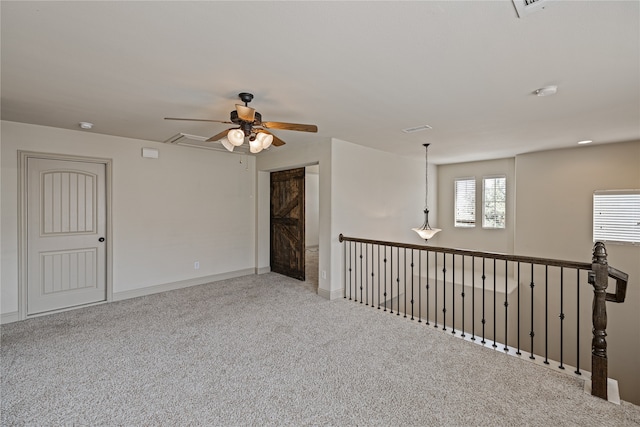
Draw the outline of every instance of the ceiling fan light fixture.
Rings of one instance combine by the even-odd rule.
[[[254,98],[251,93],[243,92],[237,95],[244,104],[236,104],[236,109],[230,112],[230,120],[224,120],[165,117],[165,120],[172,120],[206,122],[221,123],[232,125],[236,125],[237,127],[225,130],[209,138],[204,138],[204,142],[219,142],[229,151],[233,151],[234,147],[241,147],[247,139],[249,143],[249,151],[254,154],[268,148],[272,145],[279,147],[286,143],[278,137],[270,133],[267,129],[272,129],[309,132],[319,132],[316,125],[293,123],[262,121],[262,115],[253,108],[247,105]],[[246,153],[246,147],[239,149]]]
[[[270,147],[273,141],[273,137],[272,135],[265,133],[261,132],[256,135],[256,139],[260,144],[262,148],[262,149],[266,149]]]
[[[229,142],[235,146],[241,146],[244,142],[244,140],[245,136],[243,131],[239,129],[231,129],[227,134],[227,138]]]
[[[254,139],[250,139],[249,141],[249,145],[250,151],[252,154],[256,154],[263,150],[262,143],[256,138]]]
[[[235,147],[229,140],[227,137],[225,137],[221,139],[220,142],[228,151],[233,152],[233,151]]]
[[[256,111],[252,108],[247,106],[244,106],[240,104],[236,104],[236,110],[238,114],[239,119],[240,119],[247,122],[253,122],[255,119],[255,115]]]

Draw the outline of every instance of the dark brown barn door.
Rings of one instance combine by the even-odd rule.
[[[271,173],[271,209],[270,213],[271,229],[270,261],[271,271],[301,280],[305,280],[305,168],[299,168],[290,170]]]

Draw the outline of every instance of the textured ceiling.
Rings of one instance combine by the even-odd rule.
[[[331,137],[403,155],[423,156],[422,143],[430,142],[430,158],[435,164],[505,157],[527,152],[575,146],[578,140],[591,139],[596,144],[640,139],[640,1],[550,1],[544,10],[519,19],[512,1],[339,2],[1,2],[1,118],[7,120],[78,130],[79,121],[95,122],[93,132],[162,142],[180,132],[209,137],[225,129],[225,124],[164,121],[167,116],[227,120],[240,92],[247,91],[256,95],[252,104],[266,120],[317,124],[319,134],[273,131],[288,144],[278,150]],[[532,91],[546,85],[558,85],[556,96],[536,97]],[[434,129],[412,134],[403,134],[402,129],[428,124]]]

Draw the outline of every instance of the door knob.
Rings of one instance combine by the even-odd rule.
[[[98,240],[100,241],[98,242],[104,242],[105,240],[105,238],[104,237],[100,237]]]

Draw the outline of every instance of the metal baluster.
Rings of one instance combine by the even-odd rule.
[[[565,316],[563,306],[563,296],[564,292],[563,287],[564,289],[563,282],[563,267],[560,267],[560,316],[559,314],[560,322],[560,363],[559,368],[564,370],[565,368],[563,365],[563,346],[564,342],[563,335],[563,329]]]
[[[377,245],[377,258],[378,278],[378,301],[377,308],[380,309],[380,293],[381,287],[380,280],[380,245]]]
[[[476,337],[475,336],[475,256],[472,255],[472,266],[471,270],[472,274],[472,287],[471,285],[472,291],[472,335],[471,340],[475,341]]]
[[[371,284],[370,289],[371,291],[369,295],[371,299],[370,300],[370,305],[371,307],[375,307],[374,300],[375,300],[374,295],[374,290],[375,282],[374,284],[375,279],[374,268],[375,255],[374,254],[374,244],[371,244],[370,265],[370,270]],[[368,298],[367,301],[369,301]]]
[[[430,286],[429,273],[429,251],[427,251],[426,254],[426,291],[427,295],[426,308],[426,320],[425,324],[430,326],[430,318],[429,313],[430,305],[429,290]]]
[[[434,282],[434,298],[435,296],[434,303],[434,311],[435,315],[434,326],[436,329],[438,326],[437,320],[438,314],[438,295],[437,288],[438,290],[437,275],[437,257],[438,253],[436,251],[434,254],[434,271],[435,275]]]
[[[384,309],[383,311],[387,312],[387,277],[388,279],[387,270],[387,248],[388,247],[384,246],[384,261],[383,259],[384,265],[384,295],[383,293],[384,299]]]
[[[345,278],[348,270],[349,273],[349,301],[351,301],[351,284],[352,286],[351,279],[351,246],[352,242],[348,242],[346,245],[345,250],[345,259],[344,263],[345,269]],[[347,290],[345,289],[344,293],[344,296],[346,299],[347,295]],[[345,279],[345,288],[346,288],[347,281]],[[347,252],[348,250],[348,254],[347,256]]]
[[[421,249],[418,253],[418,306],[419,318],[418,322],[420,323],[422,322],[421,317],[421,265],[422,251]]]
[[[375,295],[374,291],[375,283],[374,262],[375,258],[374,251],[374,246],[372,243],[371,248],[371,275],[370,273],[371,279],[371,303],[370,305],[373,309],[375,306],[374,302],[375,298],[374,295]]]
[[[497,289],[496,264],[496,260],[494,257],[493,262],[493,342],[492,347],[496,348],[497,346],[496,341],[497,337],[496,332],[496,293]]]
[[[407,288],[406,290],[407,284],[407,278],[406,276],[407,272],[406,265],[407,261],[406,248],[403,249],[404,257],[404,264],[403,262],[404,269],[403,267],[404,273],[404,299],[403,297],[404,303],[404,318],[408,317],[407,316],[407,309],[406,305],[407,299]]]
[[[363,260],[362,247],[362,243],[360,243],[360,256],[359,254],[360,262],[360,302],[362,305],[363,301],[363,278],[364,274],[363,267]]]
[[[548,357],[548,265],[545,265],[545,357],[544,364],[549,364]]]
[[[456,285],[455,276],[455,254],[452,254],[452,271],[453,269],[452,278],[452,334],[455,334],[455,289]]]
[[[462,304],[462,318],[461,333],[461,337],[465,337],[465,282],[465,255],[462,255],[462,290],[461,294]]]
[[[356,242],[354,242],[353,259],[354,259],[353,266],[354,288],[353,287],[354,293],[354,302],[358,302],[357,296],[358,298],[357,283],[358,279],[357,272],[357,247],[358,247]]]
[[[344,283],[343,296],[346,300],[347,288],[347,245],[346,243],[343,247],[343,265]]]
[[[446,253],[443,253],[443,270],[442,268],[443,276],[443,311],[442,309],[443,315],[443,330],[446,331],[446,277]]]
[[[390,282],[389,286],[391,289],[391,298],[389,301],[389,305],[390,303],[391,307],[389,307],[389,313],[393,314],[393,246],[389,247],[389,252],[391,256],[391,271],[389,272],[391,280],[391,284]]]
[[[414,320],[414,249],[411,249],[411,265],[410,263],[411,269],[411,320]]]
[[[482,267],[482,277],[481,275],[482,281],[482,321],[481,319],[482,327],[482,338],[481,343],[485,345],[485,326],[486,322],[485,315],[485,281],[486,277],[485,272],[485,260],[486,260],[483,256]]]
[[[397,289],[397,297],[398,299],[396,313],[398,317],[400,314],[400,289],[399,291],[400,285],[400,257],[399,250],[400,248],[398,246],[397,251],[397,276],[396,281]],[[405,297],[405,307],[406,305],[406,291],[404,295]],[[406,272],[406,258],[404,267]]]
[[[516,353],[517,355],[521,355],[520,348],[520,262],[518,262],[517,265],[517,349]]]
[[[374,290],[375,284],[375,275],[374,271],[375,269],[374,267],[375,263],[374,244],[372,244],[371,247],[371,298],[371,302],[370,306],[375,309],[375,294]]]
[[[365,256],[364,261],[365,271],[363,272],[365,284],[364,293],[365,291],[365,305],[367,305],[368,307],[369,302],[368,297],[369,299],[368,286],[369,282],[368,271],[369,267],[368,258],[368,249],[369,245],[365,243]]]
[[[576,329],[577,333],[576,334],[577,339],[576,348],[576,369],[575,373],[581,376],[580,367],[580,270],[576,268],[577,286],[577,298],[576,296],[577,306],[576,308],[577,312],[577,325]]]
[[[508,262],[509,261],[505,260],[505,299],[504,303],[505,311],[505,333],[504,337],[505,343],[503,350],[508,351],[508,328],[507,330],[508,324],[508,304],[509,306],[508,299]]]
[[[534,265],[532,262],[531,267],[531,280],[530,284],[531,292],[531,321],[530,328],[531,326],[530,332],[531,346],[531,350],[530,359],[535,359],[534,354],[534,335],[535,337],[534,328],[534,286],[535,288],[534,279]]]

